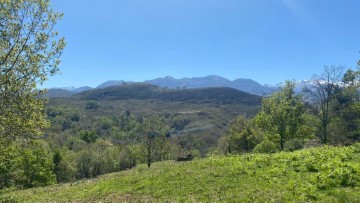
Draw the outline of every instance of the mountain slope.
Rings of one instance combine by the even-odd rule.
[[[75,92],[59,88],[50,88],[52,89],[48,89],[46,95],[45,93],[44,97],[52,98],[63,97],[69,97],[77,93],[75,93]]]
[[[117,86],[113,86],[102,89],[97,89],[90,91],[80,93],[74,96],[78,98],[92,100],[116,100],[137,99],[142,100],[149,99],[166,101],[177,102],[201,102],[222,103],[226,104],[231,103],[239,103],[260,105],[261,97],[243,92],[232,88],[224,87],[210,88],[188,89],[167,89],[163,88],[153,85],[141,83],[136,83],[132,84]]]
[[[213,75],[203,77],[196,77],[188,78],[176,79],[170,76],[167,76],[162,78],[158,78],[151,80],[144,81],[143,83],[146,83],[168,89],[189,89],[198,88],[221,87],[228,87],[232,88],[252,94],[254,94],[262,96],[270,94],[278,88],[277,86],[273,87],[262,85],[257,82],[250,79],[237,79],[233,81],[227,79],[219,76]],[[117,80],[109,80],[99,85],[94,89],[102,89],[114,86],[118,86],[135,83],[131,81]],[[67,90],[73,92],[73,94],[82,92],[92,90],[93,88],[86,86],[85,87],[75,88],[76,87],[53,88],[54,89],[62,89]],[[63,94],[55,95],[57,94],[51,94],[51,97],[62,97]]]
[[[96,89],[101,89],[113,86],[117,86],[122,85],[129,83],[133,83],[133,82],[121,80],[110,80],[108,81],[107,81],[103,83],[96,87]]]
[[[162,87],[173,88],[171,89],[180,88],[194,88],[215,87],[229,87],[249,93],[254,94],[260,95],[264,95],[269,94],[274,91],[274,88],[267,86],[262,85],[250,79],[237,79],[233,81],[227,79],[219,76],[211,75],[212,76],[176,79],[170,76],[167,76],[163,78],[159,78],[152,80],[145,81],[145,83],[148,83]]]
[[[88,86],[84,86],[82,87],[76,88],[71,91],[77,93],[78,93],[91,90],[94,88]]]

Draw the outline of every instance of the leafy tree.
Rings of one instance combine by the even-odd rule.
[[[13,186],[15,181],[13,176],[13,172],[16,168],[16,166],[17,148],[13,145],[5,147],[0,147],[0,189]]]
[[[120,157],[120,170],[128,169],[133,167],[136,166],[137,152],[138,148],[136,147],[139,145],[129,145],[121,148]]]
[[[190,120],[184,117],[180,116],[175,116],[177,117],[173,118],[171,128],[172,128],[176,131],[180,131],[184,129],[186,125],[188,125],[190,122]]]
[[[336,97],[336,93],[339,89],[339,83],[341,80],[343,73],[343,67],[336,66],[326,67],[325,66],[324,71],[321,75],[315,75],[313,78],[313,82],[314,84],[310,87],[305,87],[304,91],[307,97],[307,99],[310,103],[315,114],[321,123],[318,127],[318,132],[319,130],[318,136],[323,143],[328,143],[329,133],[329,125],[334,117],[336,116],[332,108],[333,107],[332,103]],[[353,78],[353,76],[349,73],[345,80]]]
[[[242,116],[240,116],[232,123],[227,132],[226,140],[221,140],[219,143],[219,149],[218,147],[219,152],[226,154],[231,153],[248,152],[252,151],[257,144],[260,143],[263,138],[262,133],[255,125],[254,120],[249,120]]]
[[[85,141],[87,143],[92,143],[96,141],[97,139],[97,137],[95,131],[94,131],[83,130],[79,132],[79,136],[81,140]]]
[[[17,180],[17,184],[27,188],[38,186],[43,186],[55,183],[55,176],[53,172],[53,164],[51,159],[46,154],[45,150],[40,146],[36,145],[29,148],[25,148],[20,151],[20,157],[19,164],[15,173],[17,177],[23,177]]]
[[[333,103],[334,107],[333,108],[335,116],[332,132],[336,131],[336,135],[333,140],[337,143],[349,144],[360,139],[360,96],[359,92],[360,82],[360,70],[354,71],[349,68],[344,75],[342,81],[345,84],[335,92],[335,98]]]
[[[0,158],[5,165],[0,165],[0,170],[5,169],[3,172],[5,176],[1,175],[5,184],[0,184],[2,188],[15,185],[21,187],[30,187],[46,185],[55,182],[55,177],[53,173],[53,164],[50,157],[48,157],[46,151],[36,138],[42,135],[44,128],[48,127],[44,110],[45,100],[40,96],[45,92],[38,89],[37,85],[42,84],[48,77],[58,72],[59,58],[65,45],[64,39],[58,37],[58,33],[54,29],[56,22],[61,18],[62,14],[53,11],[50,7],[50,0],[8,0],[0,2],[0,103],[0,146],[2,154]]]
[[[54,169],[56,172],[56,167],[59,165],[62,160],[62,157],[60,152],[58,151],[56,151],[53,156],[53,161],[55,169]]]
[[[57,183],[66,182],[74,180],[75,174],[75,170],[72,165],[71,162],[72,161],[71,156],[67,155],[72,153],[66,153],[65,151],[64,156],[61,151],[58,150],[54,153],[53,158],[54,168],[54,172],[56,176]]]
[[[13,143],[9,146],[0,149],[0,188],[9,187],[14,186],[22,188],[28,188],[38,186],[43,186],[55,183],[55,176],[53,172],[53,163],[50,157],[46,151],[45,143],[41,141],[32,141],[28,143]]]
[[[165,150],[168,143],[167,136],[168,130],[169,132],[168,126],[165,125],[164,122],[163,118],[159,116],[151,116],[143,121],[142,132],[142,153],[145,159],[146,164],[147,164],[149,168],[153,162],[161,159],[161,158],[166,152]]]
[[[77,172],[77,176],[79,179],[86,178],[90,178],[95,177],[94,174],[94,159],[96,159],[96,154],[93,152],[87,149],[84,149],[77,154],[76,164]]]
[[[56,22],[61,18],[62,14],[53,11],[50,7],[50,0],[13,0],[9,1],[1,1],[0,6],[0,68],[0,141],[9,141],[13,140],[17,137],[23,137],[31,139],[42,134],[41,129],[48,126],[43,113],[44,100],[39,97],[43,92],[37,89],[37,84],[41,84],[46,80],[48,76],[58,72],[59,59],[65,44],[64,39],[58,37],[58,33],[53,29]]]
[[[295,82],[290,81],[286,81],[286,83],[282,90],[273,94],[272,96],[263,100],[262,109],[257,115],[255,119],[257,124],[268,136],[270,140],[279,144],[281,150],[283,150],[286,142],[295,138],[303,138],[310,135],[312,133],[303,129],[306,128],[306,122],[307,114],[305,110],[304,104],[300,95],[296,95],[294,91],[295,86]]]
[[[100,105],[95,101],[90,101],[85,104],[85,109],[97,109]]]

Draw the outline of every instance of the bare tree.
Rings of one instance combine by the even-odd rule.
[[[329,131],[329,125],[334,115],[332,113],[331,106],[331,102],[334,100],[336,91],[340,88],[341,81],[343,76],[344,67],[340,66],[331,66],[329,67],[325,67],[323,73],[319,75],[314,75],[312,81],[312,85],[304,88],[304,92],[306,96],[307,100],[313,108],[315,114],[320,122],[320,126],[318,126],[319,130],[318,136],[324,144],[328,143]]]

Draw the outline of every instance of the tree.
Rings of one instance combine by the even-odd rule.
[[[283,150],[286,142],[295,138],[303,138],[308,136],[311,134],[311,130],[306,130],[307,127],[305,122],[308,115],[305,110],[304,104],[300,95],[296,95],[294,91],[295,86],[295,82],[287,81],[282,90],[273,94],[272,96],[263,100],[262,108],[255,118],[257,125],[261,128],[271,141],[279,143],[280,149]]]
[[[43,186],[55,183],[56,181],[55,176],[53,170],[54,165],[47,151],[49,150],[44,141],[40,140],[34,140],[24,145],[17,145],[13,143],[8,146],[0,148],[0,189],[8,187],[15,186],[19,188],[28,188],[38,186]]]
[[[99,108],[100,105],[95,101],[90,101],[85,104],[85,109],[95,109]]]
[[[254,120],[249,120],[243,116],[239,116],[231,125],[227,131],[227,135],[219,141],[219,146],[218,148],[219,152],[226,154],[228,153],[231,154],[233,153],[248,152],[252,151],[257,144],[261,142],[262,138],[262,134],[256,126]]]
[[[336,131],[336,137],[334,137],[337,143],[348,144],[359,140],[360,136],[360,96],[359,91],[360,83],[359,85],[360,77],[360,70],[355,71],[349,68],[345,73],[342,79],[343,84],[339,90],[335,92],[334,107],[334,113],[335,115],[334,124]]]
[[[45,101],[40,96],[45,92],[38,89],[36,85],[44,83],[48,76],[58,73],[59,58],[65,45],[64,39],[58,37],[58,33],[54,29],[55,24],[63,15],[53,11],[50,7],[50,0],[1,0],[0,5],[0,87],[0,141],[9,141],[14,140],[18,137],[22,137],[25,139],[32,139],[42,134],[41,129],[47,126],[43,110]]]
[[[54,182],[55,178],[53,172],[51,159],[45,155],[45,150],[38,146],[36,138],[42,135],[42,129],[48,126],[44,112],[45,100],[40,97],[45,92],[38,89],[36,85],[41,85],[49,76],[58,73],[59,58],[65,45],[64,39],[58,37],[58,33],[54,29],[56,22],[60,19],[62,15],[53,11],[50,7],[50,0],[1,0],[0,5],[0,122],[0,147],[4,153],[0,158],[2,163],[10,163],[4,172],[5,182],[0,187],[7,187],[15,184],[24,187],[31,187],[50,184]]]
[[[328,143],[329,133],[329,125],[335,115],[333,114],[331,102],[332,103],[336,97],[336,91],[338,91],[340,87],[339,84],[343,75],[343,67],[337,66],[332,66],[330,67],[325,67],[324,71],[321,75],[317,75],[313,76],[313,86],[304,88],[304,92],[307,97],[307,99],[312,107],[315,114],[320,122],[320,126],[318,126],[318,132],[319,130],[318,136],[324,144]],[[349,76],[350,79],[353,76]]]
[[[160,160],[162,156],[166,153],[166,146],[168,143],[167,136],[169,131],[168,126],[166,126],[162,117],[158,116],[151,116],[143,121],[142,132],[143,137],[142,138],[142,153],[145,159],[147,165],[148,165],[149,168],[153,162],[157,160]]]
[[[81,140],[85,141],[87,143],[93,143],[97,140],[97,136],[95,132],[96,131],[90,130],[92,131],[87,130],[83,130],[78,133]]]

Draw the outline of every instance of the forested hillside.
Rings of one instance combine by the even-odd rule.
[[[226,131],[229,123],[239,115],[254,116],[259,109],[260,97],[228,88],[215,88],[184,90],[168,90],[151,85],[139,84],[130,84],[130,85],[93,90],[65,98],[50,98],[46,113],[51,123],[51,127],[45,131],[45,139],[50,149],[59,160],[55,165],[58,181],[63,182],[84,178],[94,177],[100,174],[127,169],[145,161],[143,151],[146,128],[144,128],[144,123],[149,120],[157,119],[161,121],[167,137],[166,146],[161,156],[156,157],[153,161],[165,160],[170,159],[174,160],[179,156],[184,156],[190,153],[199,158],[204,156],[210,151],[216,149],[220,138]],[[90,160],[83,164],[82,160]]]

